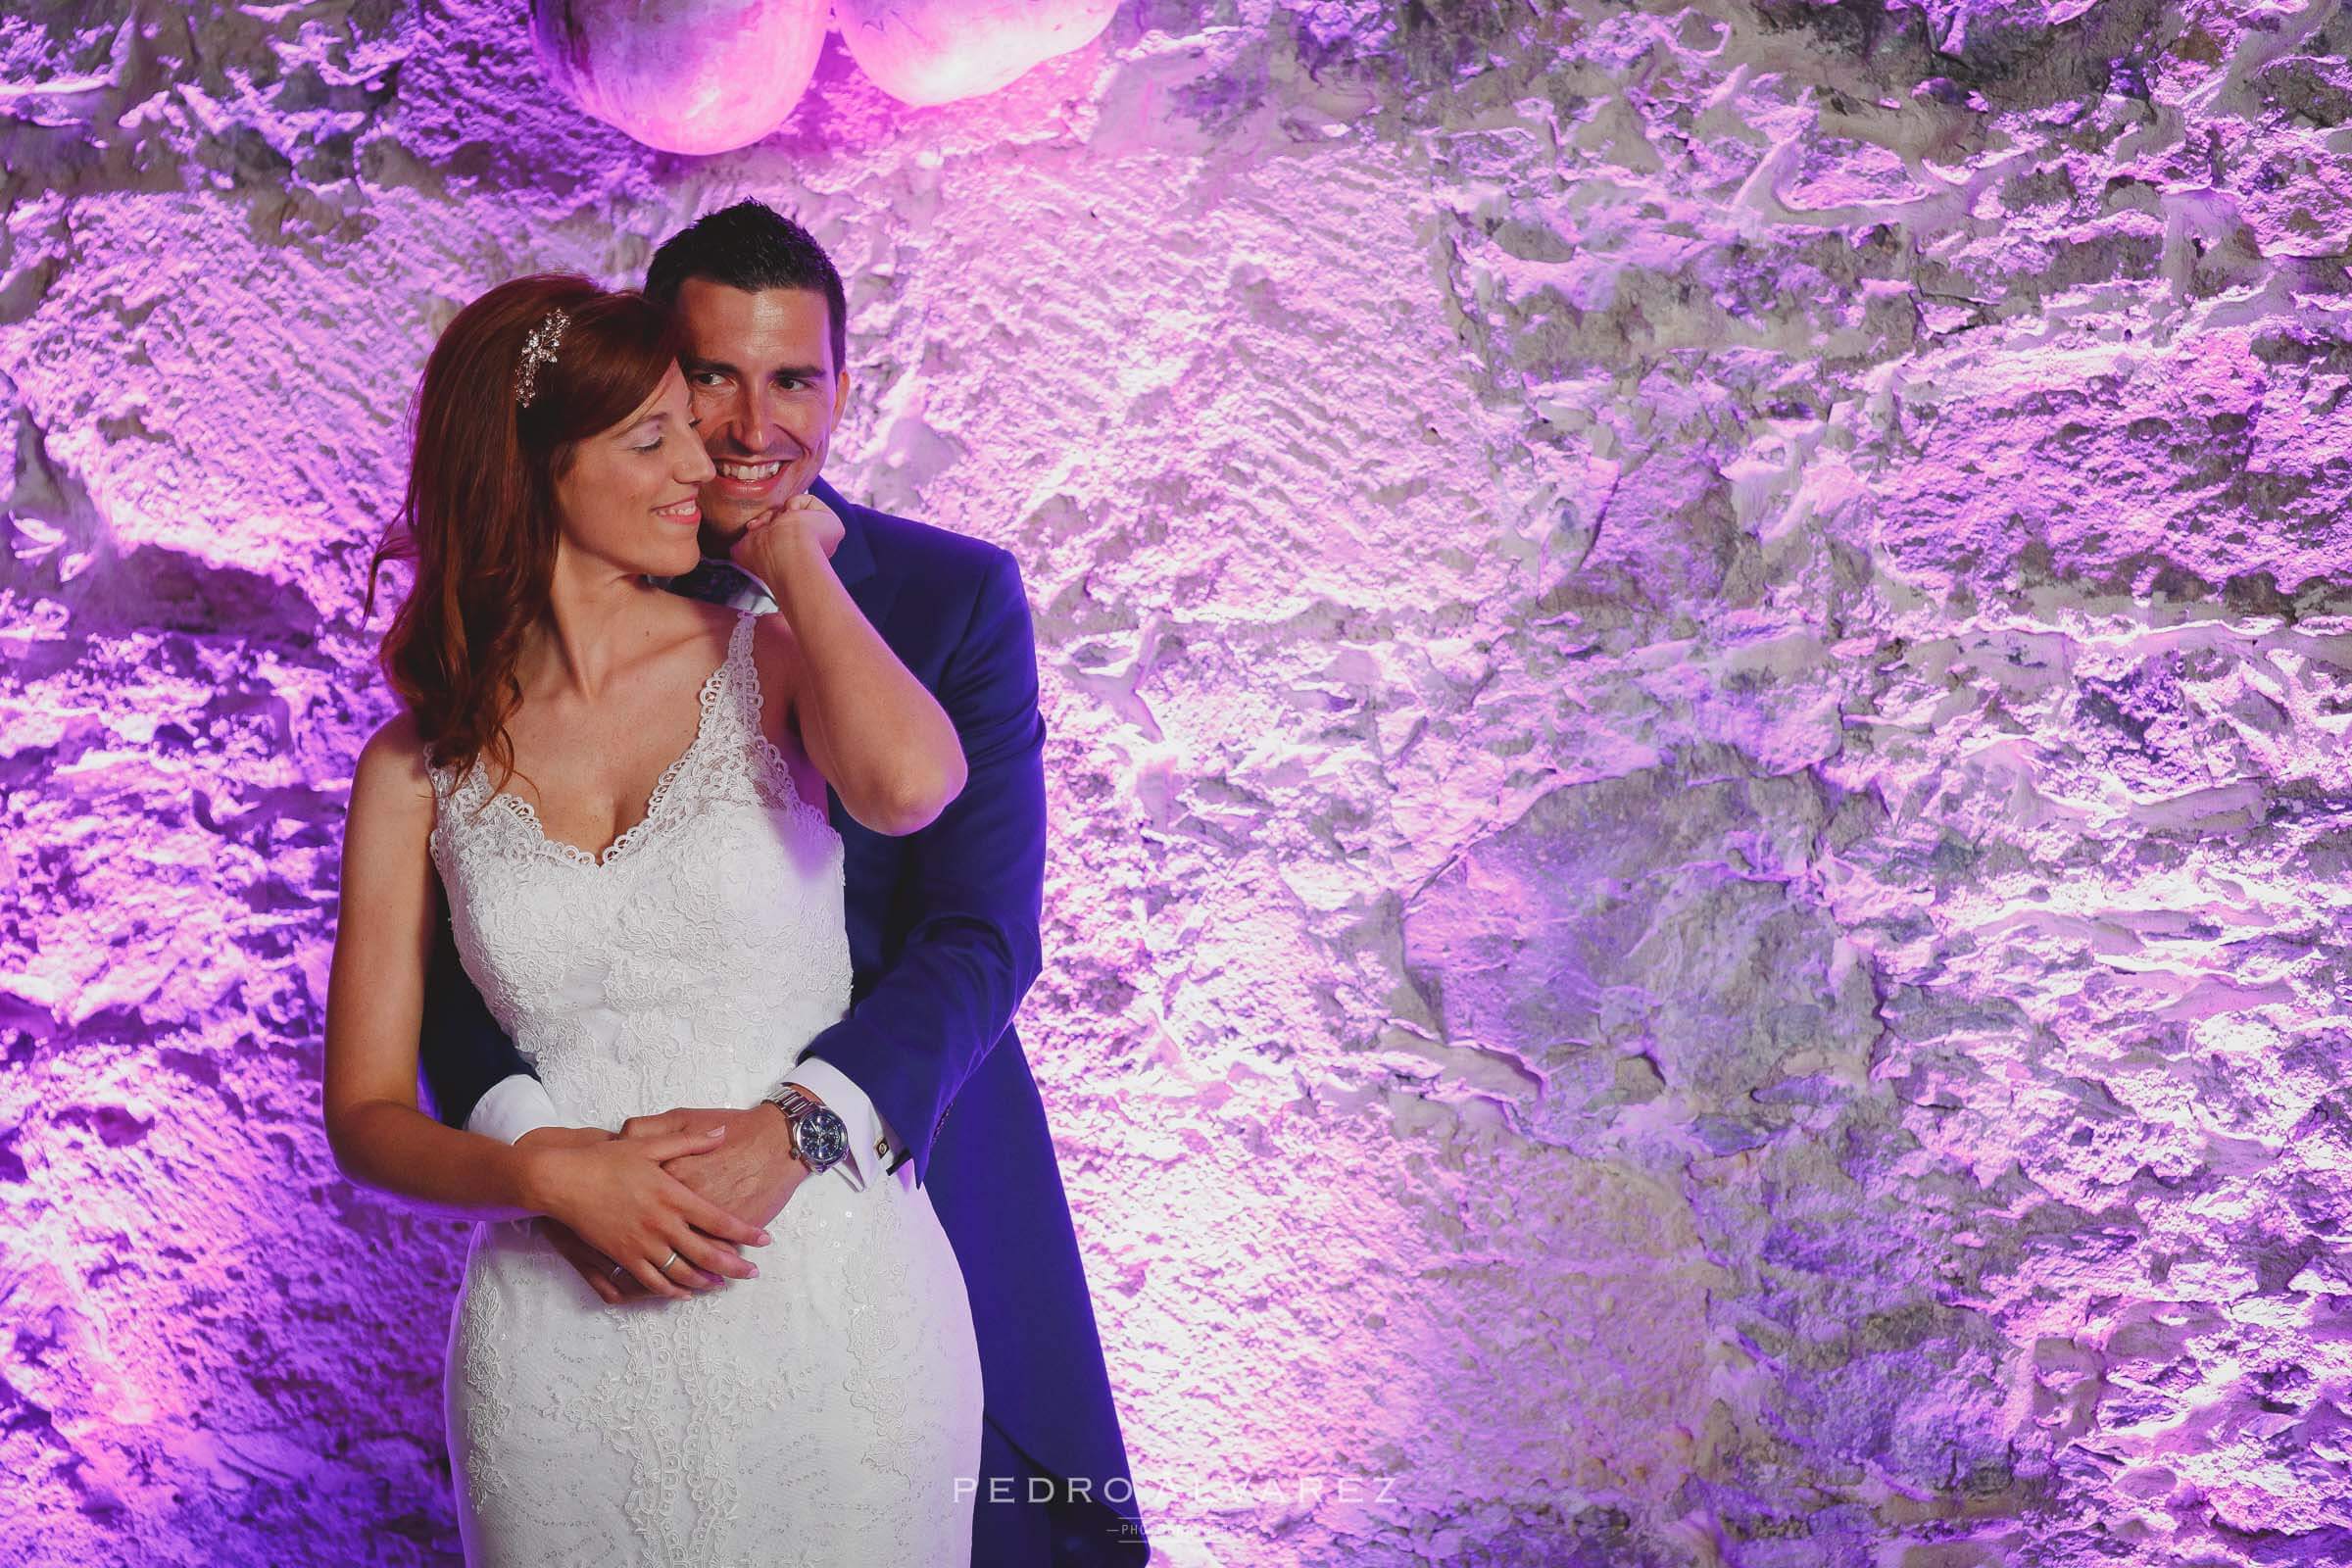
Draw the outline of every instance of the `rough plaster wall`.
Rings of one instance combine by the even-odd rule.
[[[858,390],[829,473],[850,494],[992,538],[1020,555],[1038,616],[1054,820],[1046,973],[1022,1016],[1054,1115],[1147,1514],[1169,1563],[1968,1564],[2352,1561],[2344,1406],[2352,1373],[2347,903],[2346,275],[2352,23],[2333,7],[1412,4],[1135,1],[1099,43],[984,101],[917,114],[888,102],[829,44],[812,98],[764,145],[708,162],[646,153],[541,92],[512,6],[305,0],[185,19],[169,7],[0,19],[6,556],[0,563],[0,1539],[36,1564],[453,1561],[437,1378],[462,1229],[338,1180],[317,1121],[319,1019],[348,762],[384,713],[356,570],[398,487],[401,415],[432,333],[462,300],[516,270],[568,266],[626,282],[677,222],[747,191],[799,207],[849,274]]]

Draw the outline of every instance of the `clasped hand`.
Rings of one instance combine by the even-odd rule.
[[[813,495],[804,492],[754,518],[728,549],[733,564],[757,577],[781,599],[784,584],[796,568],[808,563],[812,552],[821,559],[831,559],[846,534],[841,517]]]
[[[789,1123],[779,1108],[765,1102],[751,1108],[682,1108],[626,1120],[616,1135],[600,1128],[541,1128],[516,1143],[540,1152],[545,1209],[532,1223],[608,1303],[656,1295],[680,1298],[758,1272],[741,1249],[768,1244],[767,1226],[811,1172],[792,1153]],[[664,1273],[660,1267],[673,1250],[679,1254]]]

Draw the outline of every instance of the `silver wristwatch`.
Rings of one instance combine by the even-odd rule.
[[[788,1082],[764,1098],[764,1102],[776,1104],[784,1113],[792,1130],[793,1153],[813,1173],[824,1171],[840,1161],[847,1152],[847,1127],[839,1115],[796,1084]]]

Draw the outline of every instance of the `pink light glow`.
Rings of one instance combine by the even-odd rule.
[[[905,104],[928,106],[983,95],[1005,86],[1043,61],[1083,47],[1101,33],[1116,9],[1116,0],[838,0],[836,10],[844,40],[854,58],[874,81]]]
[[[646,6],[626,0],[533,0],[531,32],[538,56],[554,83],[585,111],[650,146],[677,153],[711,154],[746,146],[767,134],[788,117],[811,79],[826,30],[826,0],[708,0],[688,6]]]

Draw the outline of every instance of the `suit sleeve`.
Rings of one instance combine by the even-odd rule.
[[[466,1130],[477,1103],[494,1084],[514,1075],[538,1077],[492,1015],[458,956],[444,896],[426,975],[419,1048],[421,1072],[436,1118],[453,1127]]]
[[[934,1141],[952,1101],[1009,1025],[1017,1005],[1040,970],[1040,926],[1045,854],[1045,800],[1034,633],[1017,564],[1011,555],[998,551],[974,600],[970,622],[948,658],[935,694],[956,728],[967,762],[966,786],[937,820],[911,837],[898,899],[917,915],[900,951],[850,1014],[818,1035],[801,1054],[830,1061],[858,1085],[900,1139],[901,1152],[891,1170],[911,1157],[918,1184],[924,1181]]]

